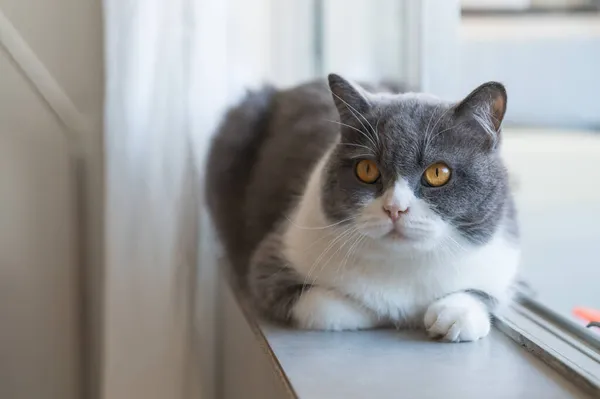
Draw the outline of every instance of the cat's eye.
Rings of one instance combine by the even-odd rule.
[[[376,182],[380,176],[380,172],[375,162],[371,160],[364,159],[360,161],[356,164],[355,172],[358,179],[365,183],[371,184]]]
[[[423,178],[428,185],[434,187],[439,187],[445,185],[449,180],[451,176],[451,171],[449,167],[445,164],[440,162],[431,165],[424,171]]]

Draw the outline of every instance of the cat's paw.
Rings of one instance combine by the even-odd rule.
[[[431,337],[438,338],[450,342],[460,342],[475,341],[488,335],[490,331],[491,325],[490,317],[487,309],[482,302],[468,294],[464,293],[457,293],[448,296],[437,301],[430,305],[425,314],[424,321],[425,327],[428,333]]]
[[[374,313],[342,295],[330,290],[320,287],[313,286],[302,295],[298,300],[292,310],[292,318],[296,326],[303,329],[324,330],[334,330],[332,331],[366,329],[378,326],[378,319]]]

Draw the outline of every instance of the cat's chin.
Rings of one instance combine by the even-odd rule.
[[[395,230],[392,230],[383,237],[386,239],[397,241],[400,240],[400,241],[404,241],[411,240],[411,238],[406,236],[403,232]]]
[[[383,244],[387,248],[402,251],[409,250],[412,252],[422,252],[424,253],[434,251],[438,246],[441,239],[437,231],[424,232],[423,230],[414,231],[410,229],[404,229],[392,229],[384,234],[379,236],[376,240]]]
[[[400,230],[392,229],[384,233],[380,231],[376,233],[372,232],[365,234],[370,237],[373,241],[377,243],[387,250],[395,251],[427,252],[434,250],[436,246],[435,242],[429,237],[416,236],[412,235],[408,232],[404,232]]]
[[[403,227],[397,228],[385,226],[387,227],[374,231],[364,232],[364,234],[369,236],[374,239],[389,241],[394,242],[414,243],[430,241],[432,236],[436,235],[436,231],[428,232],[424,231],[421,229],[414,231],[412,229]]]
[[[413,247],[416,249],[425,249],[432,246],[429,239],[424,239],[421,237],[414,237],[402,232],[393,231],[381,238],[393,245],[397,245],[404,246]]]
[[[420,254],[424,255],[429,253],[434,252],[437,247],[435,243],[429,240],[407,239],[386,239],[384,246],[391,251],[399,254],[402,253],[409,253],[413,256]]]

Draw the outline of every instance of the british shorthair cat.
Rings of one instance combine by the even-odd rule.
[[[444,101],[428,94],[392,92],[385,87],[363,87],[332,74],[326,82],[312,82],[287,90],[264,89],[250,94],[227,114],[214,139],[207,166],[207,198],[212,217],[231,262],[243,280],[256,309],[270,319],[307,329],[350,330],[389,326],[424,329],[433,337],[452,342],[473,341],[486,336],[490,330],[490,311],[508,300],[510,287],[516,275],[520,252],[515,209],[499,148],[502,141],[501,124],[506,110],[507,96],[503,85],[493,82],[483,84],[458,103]]]

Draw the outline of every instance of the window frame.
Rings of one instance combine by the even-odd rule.
[[[519,294],[511,304],[494,315],[495,327],[537,358],[575,384],[579,388],[589,393],[600,396],[600,340],[590,332],[567,319],[525,294]]]

